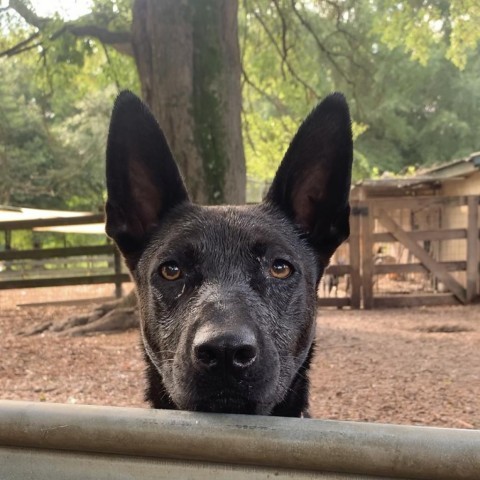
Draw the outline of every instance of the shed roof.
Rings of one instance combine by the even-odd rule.
[[[463,177],[480,170],[480,152],[474,152],[470,156],[439,165],[424,171],[423,174],[429,176],[433,176],[437,178],[453,178],[461,176]]]
[[[440,189],[443,181],[448,180],[460,180],[480,170],[480,152],[475,152],[467,157],[459,159],[427,169],[419,171],[416,175],[405,177],[390,177],[388,176],[376,179],[366,179],[356,183],[354,188],[363,188],[375,196],[431,194]]]

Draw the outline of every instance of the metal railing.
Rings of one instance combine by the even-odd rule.
[[[287,418],[182,412],[127,408],[0,401],[0,479],[116,479],[197,479],[287,478],[370,479],[378,478],[427,479],[459,479],[478,480],[480,476],[480,431]]]

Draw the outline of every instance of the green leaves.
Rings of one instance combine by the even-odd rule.
[[[474,52],[480,35],[477,0],[432,1],[354,0],[327,2],[245,0],[240,17],[240,38],[243,51],[244,136],[249,174],[261,179],[271,178],[299,122],[320,98],[334,90],[344,91],[349,101],[354,124],[356,162],[353,175],[355,180],[386,172],[402,173],[412,167],[447,161],[480,149],[480,138],[474,133],[480,129],[480,58]]]
[[[463,69],[466,67],[469,56],[475,52],[480,40],[480,3],[476,0],[452,0],[450,7],[450,12],[452,29],[450,36],[450,44],[447,52],[447,56],[458,68]]]
[[[354,180],[389,172],[403,172],[426,165],[446,161],[480,150],[480,60],[478,43],[480,39],[480,3],[476,0],[335,0],[324,2],[305,0],[242,0],[239,15],[239,41],[242,51],[243,133],[251,198],[259,199],[266,183],[270,181],[299,124],[320,98],[335,90],[345,92],[351,108],[355,141]],[[94,208],[102,202],[104,141],[111,100],[119,88],[140,89],[134,59],[103,43],[98,36],[84,34],[90,25],[96,25],[115,33],[129,33],[133,0],[94,0],[91,13],[71,23],[59,18],[43,19],[33,16],[34,28],[10,9],[0,13],[0,28],[7,33],[0,38],[0,50],[16,56],[0,59],[0,167],[0,202],[25,203],[40,206]],[[14,4],[28,5],[18,0]]]
[[[379,35],[383,42],[391,48],[401,48],[410,54],[412,59],[418,61],[425,66],[434,53],[440,49],[449,60],[457,67],[463,70],[466,66],[469,56],[474,53],[480,39],[480,5],[478,0],[432,0],[420,2],[409,0],[383,0],[378,3],[378,15],[374,24],[374,31]]]

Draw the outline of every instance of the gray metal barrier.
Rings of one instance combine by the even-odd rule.
[[[9,401],[0,401],[0,480],[93,479],[97,480],[164,479],[307,479],[315,478],[344,480],[384,478],[411,479],[459,479],[480,480],[480,430],[466,430],[268,417],[196,413],[96,406],[86,406]]]

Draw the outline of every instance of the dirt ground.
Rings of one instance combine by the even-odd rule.
[[[480,305],[465,307],[445,307],[366,311],[326,309],[320,312],[318,320],[317,351],[311,375],[311,405],[314,416],[319,418],[480,429]],[[90,311],[95,301],[73,305],[27,305],[32,303],[108,296],[112,294],[112,286],[0,291],[0,398],[21,400],[147,407],[142,398],[143,384],[143,365],[140,353],[138,332],[132,331],[118,334],[79,338],[70,338],[49,333],[32,337],[18,336],[19,332],[47,321],[61,321],[72,315]]]

